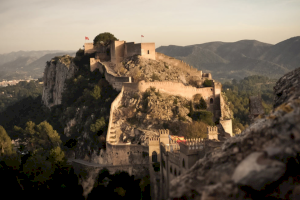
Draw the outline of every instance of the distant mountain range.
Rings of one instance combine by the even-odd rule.
[[[164,54],[184,61],[194,67],[203,71],[212,73],[213,78],[221,81],[234,78],[238,80],[250,75],[264,75],[273,78],[278,78],[282,76],[286,73],[300,66],[300,35],[286,40],[274,45],[260,42],[255,40],[243,40],[235,42],[212,42],[187,46],[178,46],[172,45],[166,46],[162,46],[156,49],[156,51]]]
[[[27,79],[30,77],[35,79],[43,77],[43,74],[47,61],[56,56],[61,56],[67,54],[71,56],[75,56],[75,51],[73,52],[66,51],[62,51],[56,50],[58,51],[25,51],[13,52],[6,54],[0,54],[0,81],[4,80]]]

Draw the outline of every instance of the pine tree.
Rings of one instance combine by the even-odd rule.
[[[1,155],[9,155],[13,153],[13,149],[11,141],[11,139],[7,134],[6,130],[1,126],[0,127],[0,145]]]
[[[207,105],[204,99],[201,97],[199,105],[200,109],[207,109]]]

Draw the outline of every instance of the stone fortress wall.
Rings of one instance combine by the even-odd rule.
[[[117,108],[117,107],[119,104],[123,96],[124,89],[123,86],[121,91],[112,103],[111,105],[109,121],[107,134],[106,138],[106,142],[109,143],[114,143],[116,142],[116,138],[113,137],[113,135],[111,135],[112,130],[113,118],[114,113]]]
[[[215,96],[214,95],[214,87],[196,88],[197,87],[187,86],[181,83],[171,82],[164,81],[166,82],[149,82],[141,81],[138,83],[123,83],[124,89],[125,91],[132,92],[145,92],[148,88],[153,87],[154,87],[161,92],[176,96],[181,96],[191,100],[195,94],[201,94],[208,106],[211,104],[210,102],[212,98],[214,103],[214,101]]]
[[[127,42],[125,46],[124,44],[124,49],[125,47],[124,51],[125,57],[129,57],[135,55],[141,55],[141,43],[136,44],[133,42],[129,42],[128,44]]]
[[[100,61],[100,59],[92,58],[90,58],[90,70],[93,71],[97,69],[103,74],[104,74],[105,78],[108,82],[115,90],[120,91],[121,91],[122,87],[122,84],[126,82],[127,83],[131,83],[131,77],[122,77],[118,76],[105,64]]]
[[[154,60],[156,59],[155,56],[156,55],[155,50],[155,43],[141,43],[141,57],[142,55],[145,59],[146,58]]]

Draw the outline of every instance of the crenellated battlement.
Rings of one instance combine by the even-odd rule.
[[[213,139],[218,140],[218,136],[219,132],[218,134],[218,128],[215,126],[208,126],[207,129],[208,135],[208,139],[213,140]]]
[[[159,129],[158,132],[159,130],[159,135],[162,136],[166,135],[167,137],[169,134],[169,129]]]
[[[218,128],[215,126],[208,126],[207,128],[208,134],[218,132]]]
[[[203,138],[194,138],[192,139],[187,139],[186,142],[181,142],[180,145],[180,150],[183,154],[188,155],[192,154],[196,154],[200,151],[203,151],[205,146],[205,142]]]
[[[158,145],[159,145],[160,139],[158,136],[153,136],[155,137],[149,137],[149,144],[148,142],[149,146]]]

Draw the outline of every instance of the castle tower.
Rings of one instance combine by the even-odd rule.
[[[156,136],[154,137],[149,138],[149,163],[150,183],[150,189],[151,197],[154,197],[154,199],[160,199],[160,192],[161,184],[162,184],[160,180],[161,180],[160,171],[160,165],[161,159],[160,144],[159,139],[161,138]]]
[[[169,136],[169,130],[167,129],[159,129],[159,132],[160,142],[162,142],[167,145],[169,144],[169,139],[170,141]]]
[[[94,52],[94,48],[93,43],[84,43],[84,54],[91,53],[93,53]]]
[[[218,140],[218,130],[216,126],[208,126],[207,129],[208,135],[208,139],[210,140],[214,140],[212,139]]]

